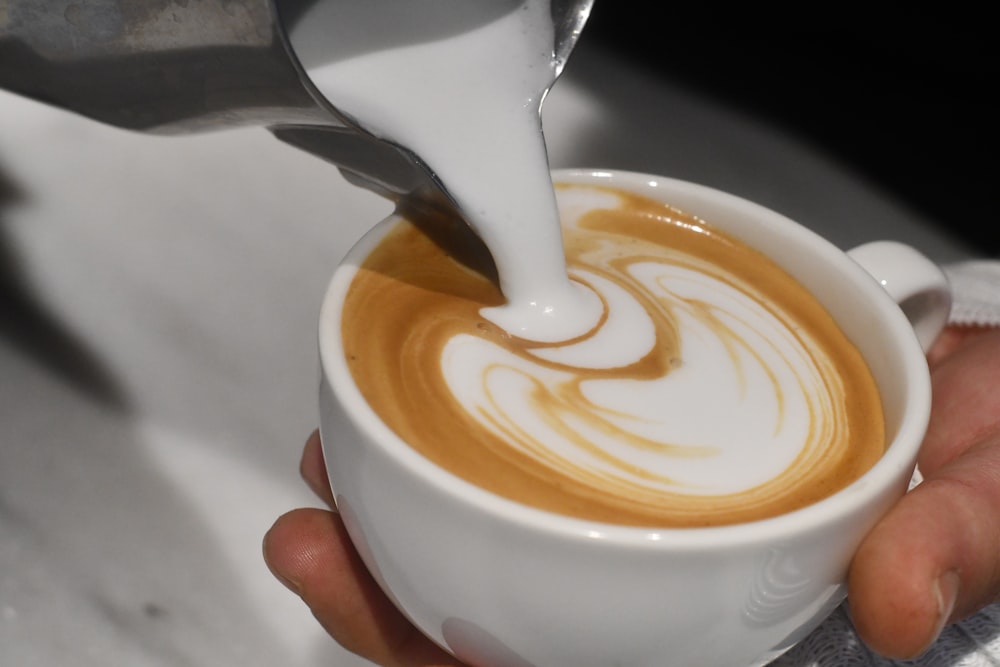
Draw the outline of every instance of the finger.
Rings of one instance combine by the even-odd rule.
[[[889,657],[908,658],[921,654],[932,643],[944,625],[967,616],[997,598],[1000,587],[1000,570],[997,556],[1000,552],[1000,483],[1000,437],[995,436],[969,449],[964,455],[947,464],[900,501],[868,536],[854,558],[849,575],[849,599],[852,618],[861,637],[875,650]]]
[[[335,507],[335,502],[329,481],[322,449],[320,436],[318,430],[312,432],[305,444],[300,463],[300,474],[312,491],[331,508]]]
[[[264,538],[264,556],[268,566],[278,579],[300,596],[329,634],[345,648],[380,665],[403,667],[432,666],[456,666],[460,664],[416,630],[385,596],[367,570],[350,541],[342,522],[336,513],[317,509],[300,509],[291,511],[279,518]]]
[[[927,358],[932,369],[964,345],[982,334],[992,331],[992,327],[950,325],[944,329],[928,353]]]
[[[988,437],[1000,427],[1000,329],[967,335],[963,343],[936,365],[932,373],[933,391],[931,418],[919,459],[922,474],[931,474],[959,456],[972,445]]]

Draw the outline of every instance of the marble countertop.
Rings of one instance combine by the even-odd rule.
[[[317,421],[315,328],[321,296],[336,263],[352,243],[390,209],[388,202],[346,183],[335,169],[256,128],[172,138],[132,134],[0,91],[0,664],[20,667],[225,665],[305,667],[362,665],[325,636],[306,609],[268,574],[260,555],[260,539],[275,517],[290,508],[316,503],[297,477],[301,444]],[[755,200],[813,227],[844,248],[880,237],[906,241],[943,263],[970,253],[911,209],[796,137],[678,88],[645,78],[604,53],[582,45],[546,103],[545,124],[553,166],[624,168],[699,181]]]

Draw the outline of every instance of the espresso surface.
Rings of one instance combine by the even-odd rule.
[[[660,527],[722,525],[773,516],[813,503],[852,482],[876,462],[885,449],[883,417],[876,386],[860,354],[811,295],[766,257],[699,220],[653,200],[611,189],[558,185],[564,220],[564,240],[571,277],[599,294],[606,310],[599,325],[582,337],[554,345],[514,338],[482,317],[479,310],[504,304],[489,253],[465,227],[441,221],[400,222],[360,267],[345,300],[342,331],[345,354],[357,386],[377,414],[405,441],[439,466],[489,491],[545,510],[609,523]]]

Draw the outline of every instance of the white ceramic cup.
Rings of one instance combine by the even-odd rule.
[[[545,512],[493,495],[440,469],[401,441],[367,405],[352,380],[341,347],[341,311],[345,294],[358,266],[396,220],[391,217],[379,224],[354,247],[333,277],[322,308],[319,335],[322,376],[320,399],[323,448],[338,508],[363,559],[388,596],[431,639],[470,664],[496,666],[741,666],[765,664],[806,635],[844,598],[846,568],[861,540],[883,513],[906,492],[929,417],[930,381],[924,353],[944,325],[951,299],[945,277],[935,265],[907,245],[880,241],[845,253],[807,229],[774,212],[740,198],[699,185],[637,173],[584,170],[554,172],[555,181],[610,185],[661,200],[702,218],[769,255],[817,296],[868,361],[881,393],[889,445],[886,453],[870,471],[845,489],[806,508],[768,519],[720,528],[646,529],[590,522]]]

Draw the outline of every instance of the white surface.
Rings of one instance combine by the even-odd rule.
[[[334,266],[350,244],[390,209],[386,202],[346,184],[333,168],[254,129],[167,139],[131,134],[0,92],[0,176],[20,192],[19,203],[0,205],[0,584],[0,664],[13,666],[282,665],[289,667],[358,664],[324,636],[307,610],[270,577],[260,558],[260,538],[278,513],[313,501],[296,476],[300,446],[316,420],[315,326],[320,298]],[[963,249],[932,232],[916,214],[794,138],[676,89],[643,79],[583,45],[548,99],[545,117],[553,165],[618,167],[679,177],[731,190],[816,228],[843,247],[882,237],[897,238],[943,261],[963,257]],[[862,651],[845,630],[843,651]],[[794,665],[809,662],[798,652]]]

